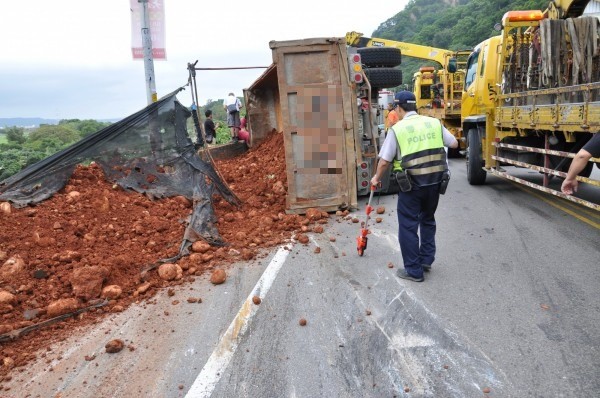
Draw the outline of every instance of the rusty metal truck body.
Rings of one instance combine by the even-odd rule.
[[[369,99],[362,99],[360,94],[368,85],[359,66],[352,68],[344,38],[316,38],[312,39],[269,42],[274,63],[245,91],[246,105],[252,133],[251,146],[264,139],[265,135],[274,130],[283,134],[285,149],[288,190],[286,210],[290,213],[304,213],[309,207],[316,207],[329,211],[358,207],[358,197],[369,192],[370,179],[374,172],[380,139],[374,114],[377,110],[377,103],[371,106]]]

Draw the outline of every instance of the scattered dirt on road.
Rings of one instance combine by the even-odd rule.
[[[287,184],[282,133],[273,133],[264,143],[231,160],[214,160],[221,176],[244,204],[238,209],[219,197],[212,198],[219,232],[228,245],[223,247],[195,245],[192,255],[179,259],[174,266],[163,267],[160,276],[157,268],[142,275],[143,269],[159,260],[175,256],[178,252],[192,204],[185,197],[175,197],[153,201],[140,194],[123,190],[106,181],[101,168],[95,165],[78,167],[65,188],[47,200],[35,206],[18,209],[3,207],[0,216],[0,335],[19,332],[57,316],[66,318],[11,340],[0,342],[0,381],[10,379],[10,370],[23,366],[35,358],[39,350],[67,337],[76,328],[98,322],[105,314],[122,311],[133,302],[148,300],[161,289],[172,289],[217,268],[222,268],[236,261],[248,261],[263,255],[260,249],[272,247],[287,241],[305,225],[327,222],[313,212],[310,217],[285,214]],[[74,311],[95,306],[74,316],[68,315]]]

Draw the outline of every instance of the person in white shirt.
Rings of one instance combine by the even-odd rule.
[[[238,141],[238,136],[240,129],[240,110],[243,106],[240,100],[236,97],[235,97],[234,93],[230,92],[227,97],[224,101],[224,107],[227,113],[227,120],[228,126],[231,130],[231,141]]]
[[[400,120],[391,126],[380,152],[376,173],[371,180],[371,184],[376,186],[380,183],[382,175],[392,166],[401,190],[398,194],[397,209],[399,228],[398,236],[404,268],[399,268],[396,275],[400,278],[421,283],[424,279],[424,273],[430,270],[435,258],[436,249],[435,240],[436,226],[435,215],[443,181],[448,181],[449,172],[444,147],[457,148],[458,142],[438,119],[416,114],[416,100],[414,94],[408,91],[401,91],[395,95],[395,108]]]

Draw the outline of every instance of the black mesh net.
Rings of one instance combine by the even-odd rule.
[[[213,193],[218,193],[232,205],[239,205],[240,201],[222,180],[214,168],[209,156],[204,159],[197,154],[187,131],[187,119],[193,114],[177,101],[176,94],[184,88],[180,88],[146,108],[85,138],[65,149],[39,162],[0,182],[0,201],[10,201],[16,208],[38,203],[50,197],[66,185],[76,166],[94,161],[101,166],[108,181],[117,184],[125,190],[133,190],[154,199],[181,195],[193,201],[194,208],[184,235],[178,256],[189,254],[189,245],[200,238],[215,246],[224,244],[215,226],[216,219],[212,204]]]

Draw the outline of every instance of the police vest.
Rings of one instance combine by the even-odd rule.
[[[442,127],[441,123],[436,119],[419,115],[415,115],[404,119],[399,123],[392,127],[400,149],[401,160],[394,159],[393,164],[393,170],[396,171],[406,170],[414,182],[418,186],[424,186],[433,185],[441,182],[443,173],[447,169],[446,154],[444,149]]]

